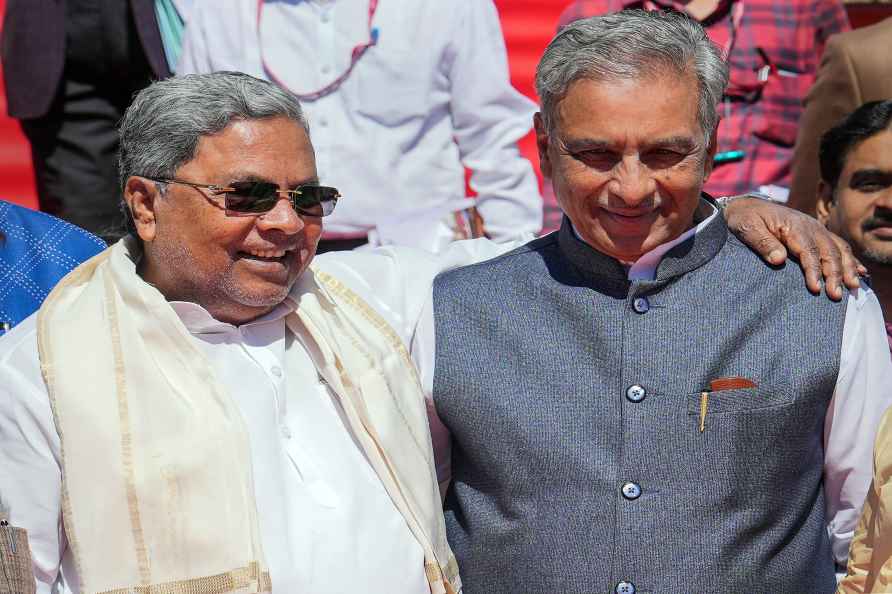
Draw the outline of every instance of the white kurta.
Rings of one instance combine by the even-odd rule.
[[[216,321],[200,306],[189,303],[171,304],[210,362],[223,385],[228,387],[244,419],[250,439],[255,494],[262,541],[275,593],[341,594],[352,591],[357,584],[376,584],[384,591],[411,594],[428,594],[423,552],[362,453],[345,428],[337,402],[319,380],[310,358],[305,356],[298,376],[284,378],[285,306],[258,320],[238,327]],[[13,380],[1,389],[3,401],[13,396],[17,402],[13,410],[3,407],[0,437],[4,477],[2,491],[14,510],[13,519],[28,527],[40,585],[38,592],[78,593],[77,582],[59,518],[59,444],[43,386],[33,383],[40,373],[26,354],[36,352],[35,316],[22,323],[4,346],[12,347],[9,358],[4,357],[0,374]],[[286,397],[286,382],[301,386],[298,399]],[[23,496],[33,500],[33,507],[20,505]]]

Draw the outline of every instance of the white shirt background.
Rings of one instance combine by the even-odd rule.
[[[465,166],[472,170],[471,184],[489,235],[498,239],[539,231],[542,223],[542,203],[532,165],[520,155],[515,143],[531,129],[535,105],[510,86],[504,41],[493,0],[380,0],[373,24],[378,32],[378,44],[368,50],[339,90],[316,100],[301,101],[309,122],[321,183],[338,187],[343,195],[334,214],[326,220],[326,237],[372,235],[377,243],[398,243],[427,247],[433,233],[452,236],[440,221],[474,202],[465,199]],[[292,93],[309,94],[327,86],[349,68],[352,48],[369,41],[368,0],[299,0],[264,2],[258,31],[257,0],[193,0],[177,74],[234,70],[269,79],[262,62]],[[429,230],[427,234],[413,233],[418,227]]]

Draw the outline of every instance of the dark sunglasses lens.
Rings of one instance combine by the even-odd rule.
[[[336,188],[321,186],[303,186],[298,189],[294,205],[296,209],[310,216],[326,216],[333,212],[339,194]]]
[[[236,212],[257,213],[269,211],[274,207],[278,199],[277,185],[267,182],[237,182],[230,185],[234,191],[226,193],[226,208]]]

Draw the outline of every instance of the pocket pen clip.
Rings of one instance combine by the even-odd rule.
[[[705,423],[708,410],[708,403],[710,394],[716,392],[739,389],[755,388],[756,384],[752,381],[748,379],[740,377],[725,377],[710,381],[709,390],[701,392],[700,397],[699,432],[702,433],[705,431]]]

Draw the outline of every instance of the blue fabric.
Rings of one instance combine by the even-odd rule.
[[[28,209],[0,200],[0,233],[4,237],[0,243],[0,336],[37,310],[50,291],[60,279],[79,264],[105,249],[105,244],[101,239],[76,226],[46,214]]]
[[[155,0],[155,7],[158,24],[166,59],[171,72],[175,72],[181,50],[184,25],[184,21],[172,0]]]

